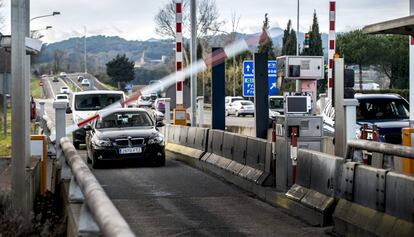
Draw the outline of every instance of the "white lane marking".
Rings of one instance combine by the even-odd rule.
[[[55,95],[53,88],[50,82],[50,80],[48,77],[47,81],[49,85],[50,91],[52,92],[53,98],[53,99],[56,98]]]

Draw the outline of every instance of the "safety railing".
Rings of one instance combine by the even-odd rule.
[[[61,180],[70,180],[69,188],[67,197],[69,204],[82,204],[81,210],[76,231],[78,235],[88,235],[92,233],[97,234],[99,232],[105,236],[135,236],[128,224],[111,201],[83,159],[79,155],[69,138],[65,137],[53,144],[54,138],[56,134],[55,122],[46,114],[39,116],[40,120],[40,124],[44,134],[48,137],[49,147],[54,148],[53,155],[58,159],[54,159],[55,163],[60,165],[60,176]]]
[[[71,169],[73,175],[85,198],[85,201],[88,207],[104,236],[135,236],[127,223],[108,197],[100,184],[82,158],[80,157],[69,138],[65,137],[61,139],[60,144],[67,163]]]

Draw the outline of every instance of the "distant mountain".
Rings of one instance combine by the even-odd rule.
[[[158,60],[162,58],[162,56],[169,56],[173,54],[173,44],[172,40],[160,40],[152,39],[145,41],[129,41],[119,37],[113,36],[100,36],[86,37],[86,45],[88,69],[100,71],[105,68],[105,64],[118,54],[125,54],[130,60],[137,61],[145,54],[145,59],[149,61],[152,60]],[[69,71],[82,71],[84,58],[84,38],[75,37],[59,42],[44,45],[42,52],[36,58],[36,64],[51,64],[54,60],[54,55],[56,50],[59,50],[63,52],[62,64],[63,70]]]
[[[94,74],[105,71],[105,64],[118,54],[124,54],[133,61],[140,61],[144,53],[145,55],[145,61],[150,61],[159,60],[164,56],[174,56],[174,42],[172,39],[164,40],[152,38],[145,41],[129,41],[116,36],[99,36],[86,37],[86,44],[88,71]],[[84,65],[84,38],[77,37],[58,42],[44,45],[42,52],[36,57],[34,62],[40,67],[52,64],[55,60],[55,52],[58,50],[63,52],[61,63],[62,70],[70,72],[79,71],[83,71]],[[210,36],[205,38],[211,46],[225,46],[228,42],[228,35],[224,34]],[[269,30],[275,47],[282,48],[283,29],[276,27]],[[322,40],[325,54],[327,53],[328,43],[328,34],[323,33]],[[254,35],[236,32],[236,39],[241,39]],[[304,39],[304,33],[299,32],[299,40],[302,46]],[[252,50],[256,50],[254,47]]]

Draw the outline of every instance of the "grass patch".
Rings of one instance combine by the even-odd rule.
[[[5,137],[4,133],[3,122],[3,113],[0,113],[0,122],[1,120],[0,129],[0,157],[10,157],[11,155],[11,110],[9,107],[7,114],[7,134]],[[35,134],[34,127],[34,122],[31,122],[30,131],[31,134]]]
[[[0,128],[1,126],[0,137],[0,156],[10,156],[11,154],[11,109],[8,109],[7,118],[7,136],[4,135],[3,120],[3,115],[1,112],[1,121]]]
[[[31,87],[31,95],[35,98],[42,98],[42,90],[43,88],[39,85],[40,81],[40,79],[36,77],[32,77],[31,82],[30,89]]]
[[[65,82],[68,86],[72,92],[76,92],[81,91],[78,87],[74,85],[74,84],[71,80],[67,79],[69,80],[65,80]]]

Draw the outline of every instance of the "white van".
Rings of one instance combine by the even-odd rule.
[[[93,91],[87,91],[77,92],[73,94],[72,105],[72,119],[75,125],[90,117],[95,115],[96,111],[100,110],[113,103],[125,99],[124,92],[120,91],[100,90]],[[85,129],[79,129],[73,132],[73,144],[77,150],[80,144],[85,144]]]

